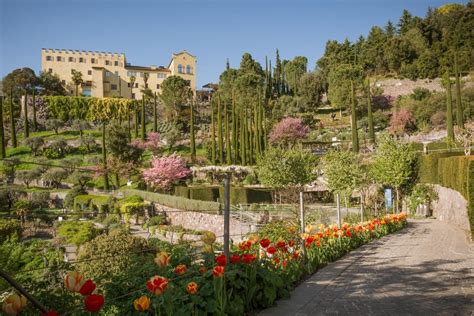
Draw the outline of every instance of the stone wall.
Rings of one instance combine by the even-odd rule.
[[[183,211],[163,206],[155,203],[155,208],[156,212],[165,214],[172,225],[180,225],[187,229],[202,230],[210,231],[216,234],[218,241],[222,241],[222,237],[224,233],[224,219],[223,215],[205,213],[189,211]],[[257,229],[253,225],[240,221],[231,217],[230,222],[230,231],[231,239],[238,241],[242,239],[241,236],[242,236]]]
[[[439,197],[438,201],[433,203],[433,216],[437,218],[438,220],[447,222],[455,225],[466,231],[470,231],[470,227],[469,223],[467,207],[467,200],[458,192],[454,190],[444,187],[438,185],[434,185]]]

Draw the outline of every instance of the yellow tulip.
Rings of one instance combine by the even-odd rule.
[[[24,296],[14,293],[10,295],[3,301],[2,310],[8,315],[16,315],[20,313],[22,309],[26,306],[27,302],[26,296],[25,298]]]
[[[65,277],[64,282],[65,288],[72,292],[79,292],[85,281],[84,276],[75,271],[73,271],[68,273]]]
[[[150,306],[150,298],[146,296],[142,296],[134,301],[134,307],[136,310],[141,312],[142,311],[148,310]]]
[[[157,254],[154,260],[155,260],[155,262],[159,267],[163,267],[162,268],[167,266],[169,261],[169,257],[168,253],[164,252],[161,252]]]

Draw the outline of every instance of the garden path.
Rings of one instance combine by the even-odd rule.
[[[279,300],[276,306],[262,311],[260,316],[299,315],[468,315],[474,315],[474,244],[467,241],[466,235],[458,228],[439,221],[426,219],[410,221],[408,227],[401,231],[382,238],[353,251],[339,260],[326,266],[297,287],[288,299]]]

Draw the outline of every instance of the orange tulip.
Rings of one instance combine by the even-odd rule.
[[[197,293],[198,291],[198,287],[197,283],[193,282],[190,282],[186,287],[186,291],[190,294],[192,295]]]
[[[8,297],[3,301],[2,310],[8,315],[16,315],[20,313],[22,309],[26,306],[27,302],[26,297],[23,296],[15,293],[8,295]]]
[[[84,276],[75,271],[71,271],[73,272],[70,272],[66,275],[64,281],[65,288],[72,292],[79,292],[85,282]]]
[[[163,294],[167,287],[168,283],[168,279],[165,278],[160,276],[154,276],[149,280],[147,281],[146,286],[149,291],[156,295],[160,295]]]
[[[223,276],[224,274],[225,268],[222,266],[217,266],[213,268],[213,275],[215,278],[219,278]]]
[[[199,271],[202,275],[203,274],[207,272],[207,268],[205,266],[201,266],[199,269]]]
[[[134,301],[134,308],[138,311],[140,312],[148,310],[150,306],[150,298],[144,295]]]
[[[182,264],[178,265],[175,269],[175,273],[178,275],[183,275],[186,271],[186,265]]]
[[[161,252],[157,254],[154,260],[157,265],[162,268],[167,266],[169,261],[169,257],[168,253],[164,252]]]

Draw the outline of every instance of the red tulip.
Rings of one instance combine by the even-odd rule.
[[[293,247],[295,245],[295,241],[294,240],[290,240],[288,243],[289,247]]]
[[[242,260],[244,264],[249,264],[255,261],[256,260],[256,256],[253,254],[245,254],[242,256]]]
[[[225,271],[225,268],[222,266],[217,266],[213,268],[213,275],[215,278],[219,278],[223,276]]]
[[[240,263],[241,258],[240,257],[239,255],[232,255],[231,257],[231,261],[233,264],[237,264]]]
[[[45,313],[41,313],[41,316],[57,316],[59,315],[58,312],[54,311],[55,310],[51,310]]]
[[[87,296],[84,301],[85,305],[85,309],[90,312],[97,312],[101,309],[104,304],[104,298],[102,295],[92,294],[88,296]]]
[[[225,255],[221,254],[223,255],[220,255],[215,258],[215,262],[220,266],[226,266],[227,262],[227,260],[225,256]]]
[[[270,244],[270,240],[268,239],[263,239],[260,241],[260,245],[264,248],[267,248]]]
[[[274,254],[276,252],[276,248],[273,246],[271,246],[267,248],[267,252],[270,254]]]
[[[93,281],[89,279],[83,284],[79,291],[80,293],[81,294],[85,296],[92,294],[95,289],[96,289],[96,285]]]

